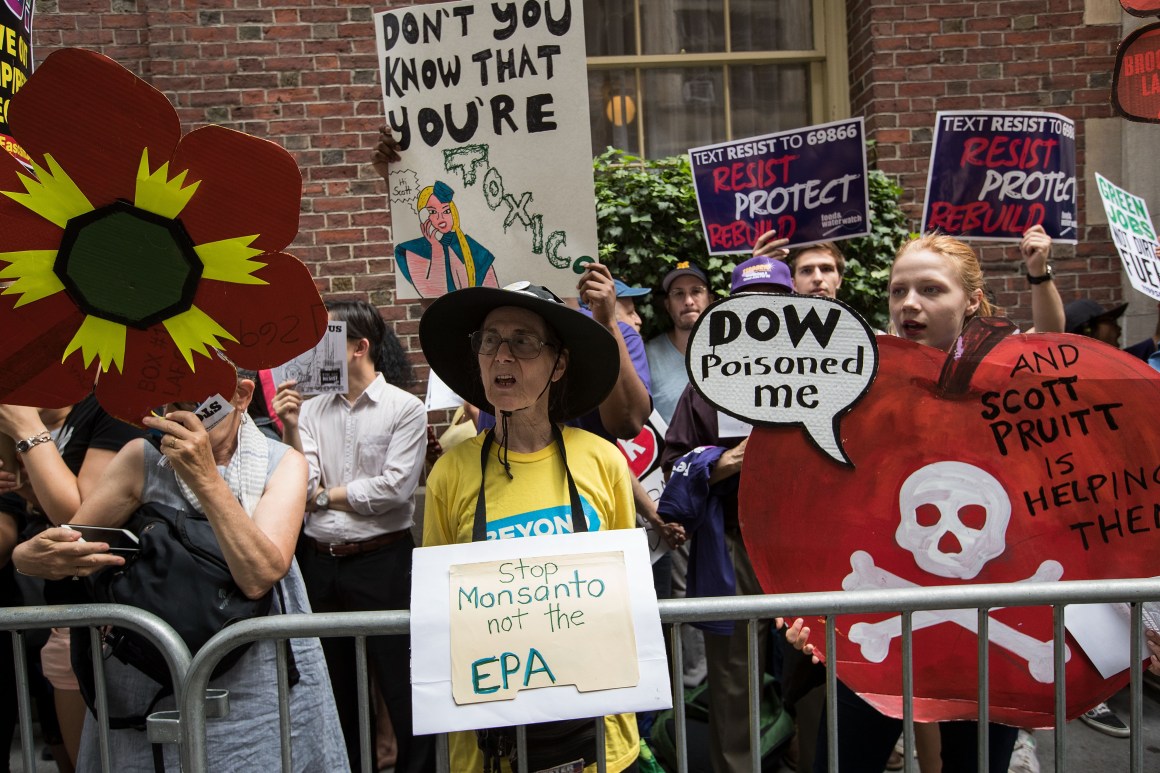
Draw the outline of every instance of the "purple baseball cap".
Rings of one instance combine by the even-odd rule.
[[[775,285],[780,287],[786,292],[793,292],[791,272],[786,262],[767,257],[757,256],[736,265],[732,273],[731,293],[745,292],[750,287],[761,285]]]

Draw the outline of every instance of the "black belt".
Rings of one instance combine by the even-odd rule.
[[[362,541],[339,543],[327,543],[306,536],[317,552],[335,557],[343,557],[367,553],[397,542],[409,534],[409,528],[377,536]]]

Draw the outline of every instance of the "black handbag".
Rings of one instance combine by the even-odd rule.
[[[272,607],[272,591],[257,599],[248,599],[233,580],[211,524],[204,515],[159,504],[142,504],[125,526],[139,536],[140,550],[121,567],[106,569],[89,577],[85,584],[64,580],[45,584],[50,603],[112,603],[133,606],[155,614],[174,629],[194,655],[217,632],[237,621],[269,614]],[[135,716],[111,718],[110,727],[144,729],[145,718],[159,700],[174,691],[165,657],[146,637],[126,628],[111,626],[103,632],[102,643],[103,655],[114,657],[148,676],[161,687],[145,713]],[[83,697],[92,709],[95,698],[93,666],[88,628],[73,628],[72,633],[72,662]],[[253,643],[248,643],[229,652],[212,671],[214,678],[223,674],[237,663]],[[292,648],[288,647],[291,686],[299,681]],[[274,586],[284,609],[285,605],[280,582]]]
[[[122,566],[95,574],[91,579],[92,597],[97,603],[114,603],[130,605],[155,614],[172,627],[194,655],[217,632],[236,621],[267,615],[272,607],[273,592],[269,592],[257,599],[250,599],[239,589],[233,579],[210,522],[203,514],[178,509],[161,504],[149,504],[139,507],[127,526],[138,535],[141,549]],[[114,627],[105,636],[105,645],[113,656],[141,671],[162,686],[170,683],[168,667],[160,652],[144,637],[130,630]],[[219,676],[233,666],[249,648],[249,643],[232,651],[215,668],[213,675]]]

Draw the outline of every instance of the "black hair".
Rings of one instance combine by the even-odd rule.
[[[554,423],[563,423],[564,419],[562,413],[565,403],[565,397],[567,390],[568,372],[567,367],[559,380],[551,383],[549,390],[549,419]],[[552,344],[556,351],[557,359],[569,354],[554,328],[545,321],[545,327],[547,332],[548,342]]]
[[[327,309],[334,319],[344,321],[348,340],[367,339],[370,345],[371,358],[376,370],[382,374],[388,383],[404,389],[413,381],[412,367],[400,342],[392,330],[387,326],[376,308],[365,301],[332,301],[327,304]]]

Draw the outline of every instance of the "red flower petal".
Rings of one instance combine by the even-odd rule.
[[[170,402],[185,401],[202,401],[218,393],[229,399],[233,395],[236,384],[236,372],[233,366],[215,355],[208,358],[194,353],[196,371],[192,372],[165,328],[159,324],[144,330],[127,328],[125,363],[123,373],[113,368],[99,376],[96,392],[98,402],[114,417],[139,426],[150,410]]]
[[[62,354],[85,318],[65,292],[60,292],[15,310],[14,305],[18,296],[0,296],[0,331],[4,331],[4,342],[0,360],[0,403],[27,405],[42,407],[61,407],[78,402],[91,391],[96,367],[95,360],[91,369],[85,370],[80,352],[75,353],[62,363]]]
[[[197,129],[182,138],[174,155],[170,170],[171,175],[189,169],[187,181],[200,180],[200,186],[179,217],[196,245],[244,235],[261,234],[251,246],[266,252],[278,252],[290,244],[298,232],[302,182],[299,170],[292,156],[277,144],[226,128],[212,125]]]
[[[63,49],[50,54],[11,101],[8,117],[12,133],[36,163],[44,167],[44,153],[51,154],[96,208],[122,198],[132,201],[136,176],[143,148],[148,147],[151,168],[169,159],[181,136],[178,116],[164,95],[112,60],[94,52],[77,49]]]
[[[200,282],[194,304],[229,331],[239,342],[225,342],[224,351],[238,366],[256,370],[277,366],[310,349],[320,340],[326,329],[327,312],[307,267],[293,256],[283,253],[271,253],[254,259],[267,265],[253,274],[269,283],[265,285],[243,285],[204,279]]]

